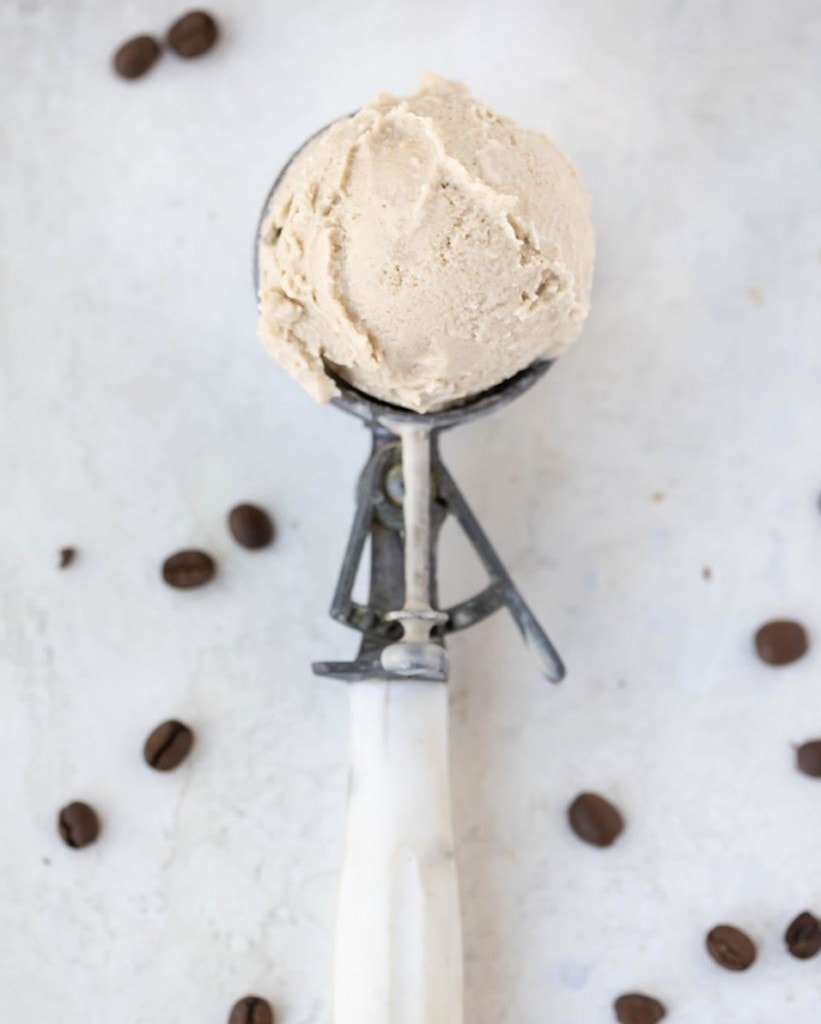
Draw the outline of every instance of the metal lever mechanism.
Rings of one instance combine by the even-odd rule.
[[[331,607],[331,617],[363,634],[361,649],[356,662],[315,662],[314,673],[354,681],[379,676],[400,679],[423,675],[427,678],[446,680],[444,649],[438,665],[428,658],[423,670],[414,671],[412,663],[401,658],[399,648],[408,648],[407,621],[426,622],[428,641],[443,646],[444,637],[481,621],[505,605],[526,641],[534,648],[545,677],[559,683],[566,672],[560,656],[521,595],[442,460],[439,445],[439,428],[402,437],[414,429],[373,419],[366,422],[373,435],[372,452],[359,481],[356,512]],[[447,609],[437,610],[436,540],[446,515],[454,515],[488,574],[489,583],[481,592]],[[427,553],[405,535],[403,448],[405,461],[421,458],[430,471],[429,515],[425,534]],[[371,541],[371,580],[369,604],[354,601],[353,588],[367,540]],[[407,566],[417,579],[406,593]],[[420,558],[428,560],[428,572],[421,575]],[[420,588],[430,595],[424,601]],[[420,454],[420,444],[428,446]]]

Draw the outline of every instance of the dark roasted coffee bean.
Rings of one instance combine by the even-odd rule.
[[[59,568],[63,569],[71,565],[75,558],[77,553],[75,548],[71,547],[61,548],[59,560]]]
[[[755,647],[760,658],[769,665],[776,666],[787,665],[800,659],[808,650],[808,639],[806,631],[800,623],[789,620],[775,620],[762,625],[755,634]]]
[[[162,575],[166,583],[177,588],[191,588],[200,586],[210,581],[216,572],[216,565],[211,556],[204,552],[197,550],[184,550],[168,557],[163,564]]]
[[[84,802],[75,801],[62,808],[58,817],[58,828],[61,836],[67,845],[73,848],[82,848],[92,843],[97,839],[100,829],[99,819],[94,809]]]
[[[115,71],[123,78],[131,80],[141,77],[149,71],[160,56],[160,47],[155,39],[147,35],[140,35],[125,42],[114,54],[113,63]]]
[[[821,778],[821,740],[814,740],[806,742],[796,749],[796,765],[799,771],[814,778]]]
[[[611,845],[623,831],[624,823],[621,813],[616,807],[600,795],[592,793],[581,793],[570,805],[567,812],[569,822],[573,830],[579,838],[586,842],[599,847],[606,847]]]
[[[265,999],[257,996],[247,996],[237,1002],[232,1009],[229,1019],[229,1024],[274,1024],[274,1015],[271,1006]]]
[[[274,534],[273,524],[267,512],[258,506],[246,503],[234,507],[229,514],[229,529],[236,541],[241,545],[249,549],[259,549],[268,546],[272,541]]]
[[[168,31],[166,40],[170,48],[180,56],[186,58],[193,58],[205,54],[213,47],[219,37],[219,28],[213,17],[205,11],[194,10],[184,15],[174,22]]]
[[[756,958],[756,948],[752,940],[743,932],[731,925],[720,925],[713,928],[708,934],[706,940],[706,947],[711,957],[721,966],[732,971],[743,971],[748,969],[754,962]]]
[[[194,740],[194,734],[188,726],[176,720],[169,720],[157,726],[147,738],[144,745],[144,758],[149,765],[159,771],[169,771],[175,769],[186,759],[192,748]]]
[[[630,993],[621,996],[615,1001],[614,1006],[616,1018],[621,1024],[657,1024],[666,1017],[666,1009],[659,1001],[649,996],[637,993]]]
[[[785,933],[784,940],[790,953],[795,957],[801,959],[808,959],[813,957],[821,951],[821,922],[810,911],[805,911],[797,916],[788,927]]]

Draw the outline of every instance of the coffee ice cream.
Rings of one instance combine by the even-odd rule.
[[[594,250],[589,198],[576,168],[548,136],[520,128],[488,110],[459,84],[427,75],[409,100],[381,94],[354,115],[333,123],[295,156],[268,204],[259,238],[260,337],[271,354],[317,401],[326,402],[338,392],[334,376],[381,400],[421,412],[436,410],[496,385],[540,358],[554,358],[577,339],[589,308]]]

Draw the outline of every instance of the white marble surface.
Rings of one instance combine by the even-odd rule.
[[[462,78],[497,110],[552,132],[580,165],[594,197],[600,251],[594,309],[584,339],[539,388],[499,418],[473,425],[447,444],[451,467],[571,666],[563,688],[545,685],[503,615],[453,642],[452,757],[467,950],[467,1019],[474,1024],[594,1024],[610,1020],[612,996],[638,986],[664,998],[676,1024],[817,1024],[821,994],[818,966],[786,957],[779,936],[793,912],[820,904],[821,785],[793,773],[791,744],[821,733],[820,650],[782,672],[760,666],[750,650],[753,627],[771,615],[797,615],[820,640],[821,338],[821,9],[814,0],[556,0],[364,2],[221,0],[225,42],[199,64],[164,60],[146,80],[128,85],[109,75],[109,52],[127,34],[164,27],[179,10],[167,2],[5,0],[0,10],[0,272],[0,751],[0,1019],[18,1024],[222,1022],[234,998],[254,989],[272,998],[284,1024],[329,1022],[330,933],[345,798],[346,690],[310,677],[310,659],[351,654],[355,639],[325,616],[352,509],[352,485],[367,449],[363,430],[334,411],[314,407],[259,351],[250,278],[251,243],[258,206],[277,168],[306,135],[378,90],[409,91],[423,68]],[[583,847],[564,827],[564,804],[585,787],[605,791],[627,809],[629,830],[610,852]],[[170,714],[190,720],[200,739],[191,763],[167,777],[147,771],[139,754],[146,730]],[[700,936],[721,918],[744,925],[762,945],[760,961],[747,976],[724,974],[705,957]],[[275,549],[257,555],[235,548],[223,528],[227,507],[245,498],[270,506],[282,531]],[[157,580],[166,553],[195,543],[220,558],[219,580],[198,592],[174,593]],[[59,842],[54,811],[71,797],[98,805],[106,827],[98,846],[75,854]],[[445,559],[448,597],[467,591],[478,575],[456,542]],[[70,543],[81,551],[70,571],[56,571],[56,550]]]

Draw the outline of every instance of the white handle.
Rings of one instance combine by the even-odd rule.
[[[462,952],[458,886],[451,819],[448,755],[448,686],[436,682],[374,680],[351,684],[351,765],[347,829],[337,911],[334,992],[334,1024],[462,1024]]]

